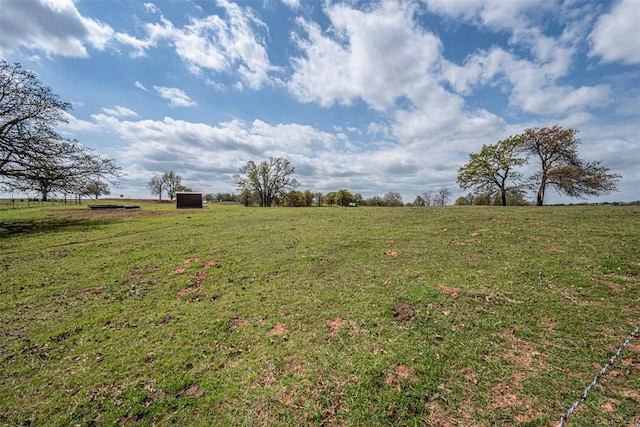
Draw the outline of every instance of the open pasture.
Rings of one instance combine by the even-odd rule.
[[[555,425],[640,321],[640,208],[636,206],[381,208],[252,208],[213,205],[201,210],[176,210],[170,205],[143,203],[140,211],[98,212],[82,206],[4,210],[0,216],[0,425],[431,425],[436,426]],[[635,339],[566,424],[570,426],[613,425],[632,426],[640,420],[640,343]]]

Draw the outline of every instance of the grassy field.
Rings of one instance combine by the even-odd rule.
[[[0,425],[347,425],[431,425],[436,426],[555,425],[640,321],[640,207],[597,207],[295,208],[250,208],[214,205],[201,210],[175,210],[172,205],[145,203],[137,212],[93,212],[82,206],[4,210],[0,216]],[[635,339],[568,422],[568,426],[616,425],[632,426],[640,420],[640,343]]]

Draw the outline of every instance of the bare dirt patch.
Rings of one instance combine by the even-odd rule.
[[[385,250],[385,254],[393,257],[397,257],[398,256],[398,252],[394,250],[390,249],[386,251]]]
[[[459,296],[460,292],[459,288],[452,287],[444,285],[440,285],[439,288],[443,293],[451,296],[455,298],[455,297]]]
[[[546,248],[542,251],[549,253],[562,254],[566,254],[567,252],[568,251],[556,248]]]
[[[326,322],[328,327],[329,327],[329,336],[335,336],[347,323],[347,321],[338,317],[335,317],[337,318],[327,320]]]
[[[179,298],[183,298],[187,295],[193,293],[199,293],[204,291],[204,288],[202,284],[198,283],[187,287],[179,291],[177,295]]]
[[[148,217],[162,216],[179,214],[179,212],[171,211],[128,210],[107,210],[73,209],[62,209],[54,211],[55,215],[74,218],[102,220],[122,219]]]
[[[392,314],[394,319],[402,321],[408,321],[412,320],[416,313],[414,308],[410,302],[403,302],[401,303],[395,304],[390,307]]]
[[[196,398],[203,396],[205,392],[205,390],[201,387],[196,384],[192,384],[183,388],[177,392],[177,397],[181,397]]]
[[[211,261],[207,261],[202,263],[201,266],[203,268],[208,268],[212,266],[220,265],[222,261],[218,260],[213,260]]]
[[[284,335],[288,333],[288,329],[285,324],[278,322],[276,325],[267,332],[270,335]]]
[[[92,287],[86,288],[80,291],[81,296],[82,295],[87,295],[98,294],[103,292],[107,289],[106,288],[105,286],[94,286],[96,287]]]
[[[233,330],[243,326],[247,324],[247,322],[244,316],[235,315],[231,317],[231,321],[229,325],[229,328]]]

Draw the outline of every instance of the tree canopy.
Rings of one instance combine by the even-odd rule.
[[[40,82],[35,73],[24,69],[18,64],[12,64],[0,59],[0,187],[25,191],[39,191],[45,201],[48,194],[55,191],[67,193],[86,194],[87,186],[95,179],[112,182],[120,173],[121,169],[110,159],[103,158],[78,142],[64,138],[55,130],[58,125],[65,122],[64,113],[70,109],[70,104],[60,100],[58,96]]]
[[[524,195],[527,188],[536,192],[536,203],[539,207],[544,204],[546,189],[552,187],[562,194],[572,197],[596,196],[617,190],[617,185],[620,175],[611,173],[597,161],[585,161],[578,156],[579,141],[576,136],[578,131],[572,128],[565,129],[557,125],[551,127],[534,127],[526,129],[523,133],[500,141],[492,145],[483,145],[480,152],[470,154],[469,162],[459,169],[457,180],[462,189],[471,188],[488,197],[479,199],[476,204],[485,203],[492,204],[493,195],[497,193],[501,204],[525,204]],[[526,183],[521,183],[522,175],[516,168],[526,165],[531,157],[538,161],[538,168],[528,179]]]
[[[580,142],[576,136],[578,131],[571,128],[565,129],[556,125],[552,127],[533,127],[525,130],[522,136],[524,149],[538,160],[540,169],[529,178],[531,188],[537,191],[536,202],[538,206],[543,205],[547,187],[553,187],[558,191],[568,196],[581,198],[586,195],[595,196],[608,193],[617,190],[617,182],[620,178],[620,175],[609,173],[609,169],[600,165],[598,161],[586,161],[578,157],[577,149]]]
[[[502,206],[507,206],[507,192],[514,187],[522,175],[514,168],[526,164],[527,159],[519,156],[523,149],[521,136],[516,136],[499,141],[495,144],[483,145],[480,153],[471,153],[469,162],[459,169],[457,180],[459,185],[463,189],[471,188],[481,193],[496,191],[500,193]],[[508,185],[510,179],[514,185]]]
[[[271,207],[275,199],[284,197],[287,190],[291,190],[297,188],[298,184],[297,180],[291,177],[295,170],[288,159],[271,157],[257,165],[252,159],[239,169],[238,173],[233,175],[235,181],[239,190],[243,191],[247,190],[256,193],[258,197],[260,207]]]

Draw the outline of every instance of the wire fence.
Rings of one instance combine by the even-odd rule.
[[[575,411],[582,402],[586,400],[589,393],[597,384],[600,378],[604,376],[609,368],[613,365],[624,349],[628,346],[632,339],[637,338],[640,331],[640,326],[639,324],[633,332],[618,349],[609,361],[594,378],[590,385],[585,390],[578,400],[570,407],[566,414],[561,417],[558,427],[564,427],[567,420]],[[636,421],[635,427],[640,427],[640,419]]]
[[[54,198],[44,201],[34,198],[28,198],[0,198],[0,210],[19,209],[23,209],[35,207],[55,206],[74,205],[81,205],[83,201],[82,199],[72,198],[63,199]]]

